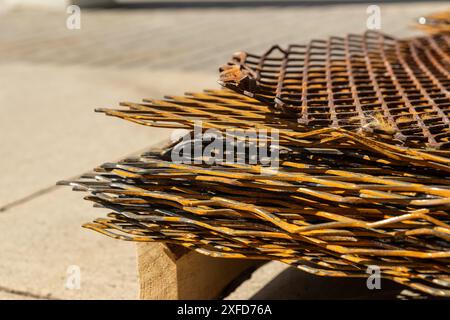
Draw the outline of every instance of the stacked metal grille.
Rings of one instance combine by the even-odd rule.
[[[243,52],[235,54],[232,61],[223,67],[221,76],[224,86],[247,95],[283,111],[294,120],[311,127],[330,127],[357,130],[371,129],[374,119],[382,120],[385,131],[395,133],[395,138],[409,145],[414,146],[426,144],[433,148],[449,146],[449,96],[450,80],[447,73],[450,69],[449,48],[450,37],[445,34],[406,40],[397,40],[376,32],[368,32],[363,35],[349,35],[343,38],[332,37],[327,40],[314,40],[306,45],[291,45],[284,49],[278,46],[274,46],[261,56]]]
[[[382,276],[424,293],[439,296],[450,296],[450,161],[449,38],[444,34],[400,41],[371,31],[365,35],[314,41],[305,46],[293,45],[285,49],[275,46],[262,56],[240,53],[222,70],[221,81],[228,88],[139,103],[121,103],[122,108],[97,110],[142,125],[192,130],[200,119],[204,131],[192,131],[180,140],[160,151],[152,151],[114,163],[107,163],[74,181],[63,182],[90,194],[85,198],[112,211],[107,218],[97,219],[86,227],[118,239],[134,241],[157,241],[178,244],[214,257],[279,260],[317,275],[343,277],[367,277],[367,266],[376,265],[381,269]],[[216,138],[232,156],[221,161],[213,161],[206,155],[188,157],[179,162],[173,162],[173,154],[182,146],[205,146],[207,128],[222,134]],[[278,150],[277,167],[246,161],[254,145]],[[278,133],[277,141],[261,138],[238,141],[236,131],[250,129]],[[242,158],[235,152],[237,143],[243,143]]]

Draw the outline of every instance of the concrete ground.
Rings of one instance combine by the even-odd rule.
[[[313,38],[365,31],[367,3],[345,5],[299,5],[287,7],[221,7],[209,6],[174,8],[144,6],[106,10],[82,10],[81,30],[67,30],[65,12],[23,9],[19,10],[0,10],[0,102],[2,113],[0,120],[0,141],[2,176],[0,180],[0,299],[133,299],[137,297],[137,282],[135,249],[133,244],[112,240],[83,229],[79,225],[102,215],[103,211],[82,200],[82,194],[73,192],[68,188],[55,187],[55,182],[78,175],[104,162],[114,160],[151,146],[166,139],[170,131],[143,127],[93,113],[95,107],[113,106],[122,100],[137,101],[141,99],[216,87],[217,69],[236,50],[260,51],[275,43],[303,42]],[[274,261],[264,266],[232,293],[228,298],[309,298],[313,297],[342,298],[339,287],[365,288],[365,280],[323,282]],[[449,6],[441,1],[381,4],[381,30],[399,37],[421,33],[412,28],[413,20],[423,14],[445,9]],[[73,265],[81,271],[81,288],[71,289],[66,287]],[[368,297],[371,291],[351,291],[346,298]]]

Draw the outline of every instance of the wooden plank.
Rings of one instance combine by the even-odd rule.
[[[247,271],[253,270],[264,262],[253,260],[229,259],[213,258],[191,251],[179,246],[170,246],[160,243],[137,243],[138,257],[138,266],[140,282],[140,299],[165,299],[169,300],[178,299],[185,299],[189,300],[202,299],[214,299],[218,298],[231,282]]]

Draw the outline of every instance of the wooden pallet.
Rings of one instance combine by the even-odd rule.
[[[140,280],[140,299],[164,299],[168,300],[179,299],[193,300],[198,299],[216,299],[221,297],[225,291],[230,290],[230,286],[235,286],[249,276],[251,272],[263,263],[262,261],[233,259],[212,258],[175,245],[167,245],[160,243],[137,243],[139,276]]]

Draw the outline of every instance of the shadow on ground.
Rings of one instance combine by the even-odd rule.
[[[296,299],[308,300],[309,299],[328,299],[332,300],[343,299],[395,299],[405,287],[399,285],[391,281],[385,279],[381,279],[381,290],[369,290],[366,286],[366,278],[359,278],[347,279],[343,278],[321,277],[312,275],[294,268],[288,268],[282,272],[250,298],[253,300],[273,300]]]

